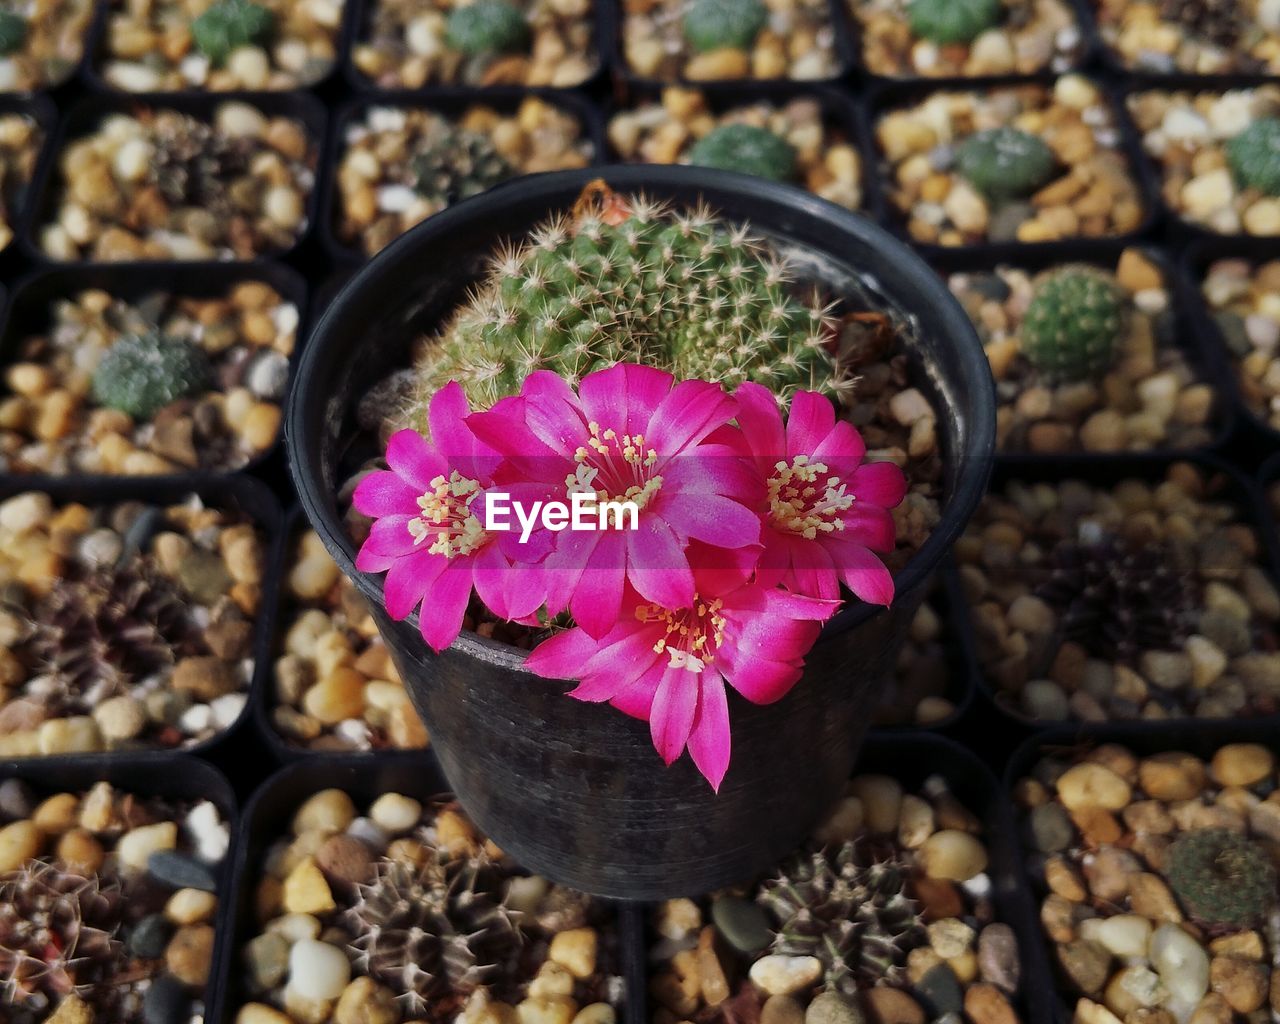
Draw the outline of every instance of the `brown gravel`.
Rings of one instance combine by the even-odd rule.
[[[743,124],[767,129],[789,143],[796,153],[795,181],[821,197],[855,210],[862,204],[862,171],[860,154],[840,122],[824,110],[819,100],[801,95],[779,106],[765,101],[724,109],[710,103],[701,91],[673,86],[663,89],[660,101],[617,112],[608,124],[609,141],[620,157],[629,162],[665,164],[690,163],[689,152],[696,142],[720,125]]]
[[[1139,451],[1157,448],[1195,448],[1213,440],[1214,393],[1176,343],[1178,327],[1163,269],[1136,248],[1126,250],[1113,270],[1128,299],[1126,324],[1113,367],[1099,379],[1057,384],[1047,383],[1020,352],[1021,321],[1030,302],[1037,275],[1004,265],[991,272],[957,272],[949,277],[949,285],[976,326],[991,365],[997,388],[997,443],[1001,451],[1041,453]]]
[[[1280,74],[1280,4],[1273,0],[1206,2],[1158,3],[1129,0],[1093,0],[1100,34],[1124,64],[1137,70],[1160,73],[1179,72],[1202,74],[1235,73]],[[1186,21],[1162,12],[1162,7],[1186,11]]]
[[[0,58],[0,93],[32,91],[60,84],[74,72],[84,53],[85,39],[92,21],[94,9],[93,0],[23,0],[5,5],[8,9],[20,14],[27,19],[27,32],[22,47],[14,53]]]
[[[45,135],[33,117],[19,113],[0,114],[0,251],[12,241],[17,219],[21,214]]]
[[[448,14],[457,4],[451,0],[376,0],[370,20],[352,51],[353,65],[380,88],[414,88],[434,84],[481,86],[578,86],[596,73],[600,59],[596,49],[594,0],[517,0],[529,27],[530,42],[526,53],[469,57],[448,47],[445,32]]]
[[[1081,236],[1098,237],[1128,233],[1140,227],[1144,211],[1139,189],[1121,146],[1121,134],[1109,101],[1088,78],[1073,74],[1060,77],[1053,88],[1031,85],[976,92],[939,91],[916,105],[890,111],[880,118],[876,129],[888,199],[914,241],[954,246],[985,242],[1045,242]],[[955,146],[973,133],[1007,125],[1041,137],[1057,157],[1063,173],[1025,201],[1010,201],[994,206],[953,170]]]
[[[1280,260],[1255,265],[1244,259],[1220,259],[1209,265],[1200,284],[1202,293],[1221,330],[1244,403],[1258,417],[1273,428],[1280,430]]]
[[[101,76],[115,88],[136,92],[196,89],[220,92],[239,89],[281,90],[305,87],[328,75],[338,58],[337,43],[344,16],[345,0],[254,0],[274,15],[270,46],[247,45],[236,49],[222,66],[214,66],[193,44],[190,24],[212,5],[213,0],[114,0],[104,39],[104,53],[98,57]]]

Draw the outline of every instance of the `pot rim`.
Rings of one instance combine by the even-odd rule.
[[[563,208],[565,195],[600,177],[619,190],[701,189],[713,199],[716,192],[746,194],[781,212],[789,209],[802,216],[829,222],[833,239],[852,236],[878,252],[884,265],[899,267],[911,279],[920,303],[946,310],[951,338],[980,390],[970,394],[978,414],[969,419],[970,449],[963,453],[954,491],[947,495],[938,524],[894,580],[897,594],[911,593],[933,573],[959,536],[985,493],[995,448],[995,389],[984,350],[969,319],[940,276],[914,250],[871,220],[799,188],[735,172],[681,165],[608,165],[523,176],[449,207],[415,226],[379,252],[345,284],[315,325],[301,353],[288,399],[284,430],[290,472],[304,513],[338,566],[367,599],[384,608],[382,579],[355,568],[355,549],[323,481],[322,437],[307,429],[307,406],[324,399],[311,394],[311,382],[320,364],[320,356],[352,327],[364,321],[364,284],[407,262],[457,225],[492,216],[495,206]],[[521,673],[528,651],[464,630],[449,649]],[[844,607],[825,626],[820,639],[852,629],[883,610],[849,596]],[[417,610],[406,620],[416,624]],[[825,251],[837,253],[834,243]]]

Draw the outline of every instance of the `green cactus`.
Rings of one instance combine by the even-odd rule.
[[[909,0],[908,15],[912,31],[915,35],[941,45],[967,43],[999,22],[1002,11],[1001,0]]]
[[[101,360],[93,376],[91,390],[94,401],[101,406],[118,410],[140,420],[148,419],[165,406],[179,399],[207,389],[211,378],[211,370],[205,353],[190,342],[169,338],[157,331],[144,334],[126,336],[111,346]]]
[[[726,124],[715,128],[696,143],[689,151],[689,162],[695,165],[741,172],[777,181],[785,181],[794,177],[796,156],[794,148],[786,141],[768,129],[742,124]]]
[[[488,134],[469,131],[442,122],[439,130],[430,132],[409,162],[414,188],[421,195],[440,204],[449,204],[481,193],[511,177],[516,171],[495,148]]]
[[[517,392],[528,373],[547,368],[574,382],[593,370],[624,361],[654,365],[680,377],[716,380],[731,388],[745,379],[760,382],[784,398],[800,388],[837,394],[850,385],[845,366],[837,365],[828,343],[834,331],[824,309],[798,300],[788,284],[788,265],[743,227],[721,221],[704,209],[682,213],[644,200],[611,197],[611,203],[542,224],[524,244],[499,254],[476,293],[434,342],[425,346],[417,366],[417,393],[407,417],[415,427],[425,423],[425,405],[431,394],[453,378],[462,384],[474,407],[487,408],[500,398]]]
[[[768,21],[768,12],[761,0],[692,0],[684,15],[683,30],[685,38],[696,52],[705,52],[723,48],[749,49]]]
[[[450,47],[469,56],[504,53],[519,51],[527,45],[529,32],[524,14],[505,0],[476,0],[476,2],[454,8],[448,19],[446,27],[446,41]]]
[[[1166,874],[1171,887],[1186,911],[1203,923],[1244,927],[1260,923],[1277,901],[1277,872],[1265,849],[1255,841],[1225,828],[1210,828],[1188,832],[1179,837],[1168,849]]]
[[[15,12],[8,10],[0,9],[0,56],[7,56],[20,50],[25,43],[28,27],[26,19]]]
[[[1000,127],[975,133],[960,143],[955,154],[956,167],[960,175],[987,197],[993,199],[1017,198],[1028,195],[1048,182],[1055,172],[1057,161],[1053,153],[1041,138],[1011,127]]]
[[[264,41],[270,34],[274,25],[274,15],[269,9],[249,0],[218,0],[191,23],[192,40],[196,48],[216,65],[221,65],[232,51],[240,47]]]
[[[1067,265],[1045,275],[1038,281],[1023,320],[1021,331],[1021,350],[1031,364],[1048,378],[1057,381],[1080,381],[1100,377],[1114,364],[1126,318],[1126,294],[1112,275],[1089,265]]]
[[[1280,117],[1263,117],[1255,120],[1242,132],[1225,144],[1226,156],[1234,176],[1241,186],[1254,189],[1270,196],[1280,196]]]

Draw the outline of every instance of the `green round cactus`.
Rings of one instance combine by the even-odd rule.
[[[191,23],[192,40],[196,48],[215,65],[221,65],[231,52],[240,47],[265,41],[274,27],[274,15],[269,9],[249,0],[218,0]]]
[[[908,16],[912,32],[918,37],[943,45],[970,42],[981,33],[997,24],[1002,12],[1001,0],[909,0]]]
[[[94,373],[91,388],[92,397],[98,405],[121,411],[138,420],[149,419],[159,410],[172,402],[207,389],[211,379],[211,369],[204,351],[188,341],[173,339],[154,331],[140,335],[131,335],[120,339],[107,350]]]
[[[425,345],[416,367],[417,394],[406,417],[410,425],[424,425],[428,398],[449,380],[458,380],[477,409],[517,392],[528,374],[546,368],[574,383],[587,373],[621,362],[640,362],[666,370],[681,379],[694,378],[719,381],[731,388],[748,379],[763,384],[784,398],[803,388],[837,395],[850,383],[847,371],[832,352],[833,327],[823,307],[802,301],[788,284],[788,269],[781,257],[739,225],[718,220],[705,210],[680,211],[632,198],[614,206],[554,219],[534,230],[524,244],[500,252],[475,293],[431,344]]]
[[[1031,364],[1051,380],[1064,381],[1088,380],[1102,375],[1115,361],[1126,318],[1126,295],[1113,276],[1095,267],[1084,265],[1067,265],[1045,275],[1038,281],[1021,325],[1021,350]]]
[[[28,26],[25,18],[13,11],[0,9],[0,56],[7,56],[21,49],[25,42],[27,36]]]
[[[1209,828],[1188,832],[1179,837],[1168,849],[1166,874],[1170,885],[1183,907],[1191,916],[1204,923],[1242,927],[1260,923],[1277,901],[1277,873],[1265,849],[1245,836],[1224,828]]]
[[[686,11],[683,21],[683,32],[686,39],[696,52],[706,52],[722,48],[749,49],[768,21],[768,12],[761,0],[692,0]]]
[[[976,133],[960,142],[955,155],[956,167],[960,175],[988,198],[1000,199],[1026,196],[1047,183],[1054,174],[1057,164],[1054,154],[1043,140],[1031,134],[1009,127],[1001,127]]]
[[[1226,156],[1234,176],[1241,186],[1258,190],[1269,196],[1280,196],[1280,118],[1274,117],[1257,118],[1242,132],[1226,143]]]
[[[688,160],[695,165],[741,172],[777,181],[791,180],[795,172],[796,152],[788,142],[767,129],[743,124],[727,124],[715,128],[691,147]]]
[[[511,177],[516,171],[495,148],[488,134],[470,131],[449,125],[428,137],[409,163],[414,187],[419,194],[440,204],[450,204],[481,193]]]
[[[523,49],[528,43],[529,30],[523,13],[505,0],[476,0],[476,2],[454,8],[448,19],[446,27],[446,41],[450,47],[469,56],[514,52]]]

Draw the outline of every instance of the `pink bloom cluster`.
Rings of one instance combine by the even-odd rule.
[[[426,643],[439,652],[459,635],[472,593],[499,618],[532,624],[567,611],[576,624],[542,642],[525,663],[538,676],[579,680],[571,697],[606,703],[649,723],[654,746],[669,765],[687,749],[699,770],[717,790],[730,762],[730,730],[726,684],[757,705],[780,700],[798,680],[822,625],[840,606],[841,584],[867,603],[889,604],[894,581],[877,554],[892,551],[896,535],[890,510],[902,500],[906,485],[902,472],[891,463],[865,463],[863,439],[820,393],[796,394],[785,422],[772,393],[757,384],[743,384],[731,395],[714,382],[676,379],[649,366],[619,365],[584,377],[577,390],[549,371],[530,374],[519,394],[472,414],[456,381],[436,393],[429,409],[430,441],[408,429],[390,438],[386,470],[366,475],[355,492],[356,509],[375,520],[355,564],[364,572],[385,572],[385,609],[398,620],[417,610]],[[536,529],[522,541],[517,531],[487,529],[486,502],[499,493],[514,503],[627,500],[639,510],[635,522],[594,530]]]

